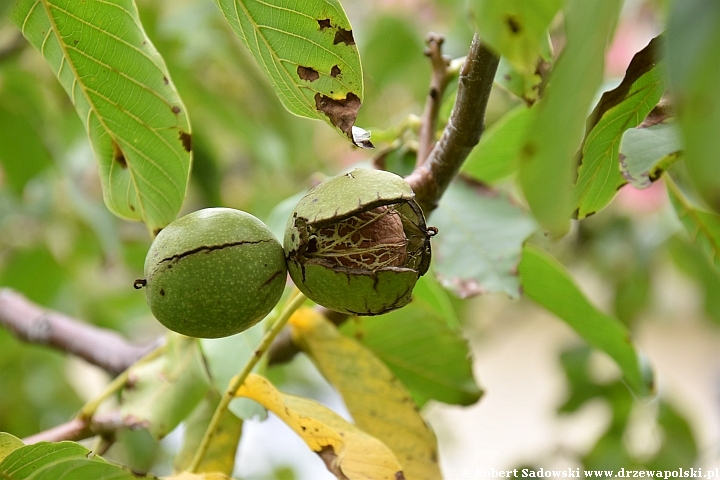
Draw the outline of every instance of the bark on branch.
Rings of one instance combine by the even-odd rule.
[[[157,346],[156,342],[150,345],[133,345],[116,332],[86,324],[62,314],[42,308],[15,291],[6,288],[0,290],[0,323],[18,339],[31,343],[48,346],[77,356],[116,375],[123,371],[141,357]]]
[[[478,142],[484,128],[485,112],[499,59],[475,34],[469,53],[460,72],[457,96],[453,111],[440,139],[431,151],[427,159],[414,170],[406,179],[416,193],[416,199],[427,216],[434,210],[451,181],[458,173],[462,164],[472,149]]]

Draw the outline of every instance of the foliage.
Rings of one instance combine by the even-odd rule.
[[[571,393],[558,412],[565,415],[598,398],[612,407],[612,422],[590,450],[576,459],[587,468],[672,468],[693,466],[699,450],[688,423],[668,399],[660,398],[654,418],[666,435],[654,455],[641,459],[624,445],[633,412],[655,394],[651,370],[631,338],[639,317],[652,307],[653,274],[670,261],[700,285],[707,317],[720,322],[718,256],[720,252],[720,176],[716,161],[720,124],[717,89],[720,7],[708,0],[671,1],[661,27],[668,30],[635,54],[623,78],[611,86],[603,84],[606,54],[624,5],[621,0],[431,1],[432,21],[357,2],[322,1],[190,0],[175,2],[160,0],[14,0],[0,7],[0,148],[0,324],[0,392],[0,429],[0,463],[0,477],[9,479],[110,478],[224,479],[234,476],[236,452],[247,420],[270,412],[286,423],[338,478],[440,478],[437,438],[423,416],[426,404],[472,405],[482,397],[464,330],[472,320],[463,298],[494,293],[530,300],[565,322],[590,346],[561,355]],[[153,237],[181,214],[220,205],[243,209],[265,219],[278,237],[303,191],[329,175],[370,163],[406,176],[425,168],[451,185],[418,203],[437,206],[427,220],[438,229],[430,272],[418,281],[410,306],[380,316],[347,318],[313,306],[289,284],[280,303],[262,324],[223,340],[199,340],[167,333],[153,319],[142,295],[132,290]],[[77,353],[65,344],[48,341],[45,323],[21,330],[35,318],[12,317],[9,288],[19,292],[30,302],[142,342],[164,339],[115,378],[84,382],[66,356],[19,344],[10,335]],[[484,80],[468,77],[464,61],[474,31],[501,58],[487,112],[488,128],[477,145],[433,170],[436,157],[416,158],[422,142],[446,149],[445,137],[465,131],[447,120],[463,89]],[[291,395],[282,365],[300,350],[343,399],[353,421],[302,395]],[[667,187],[669,208],[640,220],[613,201],[619,192]],[[603,306],[586,296],[574,275],[576,265],[588,265],[613,294]],[[430,29],[446,31],[445,49],[456,61],[430,51],[431,63],[423,60],[421,35]],[[613,359],[621,374],[610,383],[593,380],[590,364],[592,354]],[[157,442],[181,426],[183,441],[171,462],[162,456]],[[373,146],[358,124],[374,126],[374,154],[354,148]],[[91,448],[75,441],[96,438]],[[87,326],[69,319],[83,333]]]

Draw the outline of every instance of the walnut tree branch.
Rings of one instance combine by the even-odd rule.
[[[49,442],[57,442],[67,440],[74,441],[78,441],[99,435],[107,438],[111,438],[118,432],[125,429],[134,430],[148,427],[146,424],[132,416],[124,416],[118,411],[114,411],[105,413],[86,419],[78,418],[74,418],[65,423],[22,439],[24,443],[28,445],[44,441]]]
[[[445,38],[441,35],[431,32],[427,35],[426,42],[428,46],[424,53],[430,59],[432,70],[429,92],[421,119],[416,165],[421,165],[427,158],[435,142],[435,136],[438,115],[442,104],[442,97],[451,77],[448,73],[448,67],[450,63],[450,58],[442,54],[442,45]]]
[[[135,345],[130,343],[119,334],[113,331],[89,325],[57,312],[45,309],[35,304],[22,295],[10,289],[0,289],[0,324],[21,340],[31,343],[49,346],[67,353],[73,354],[116,375],[123,371],[144,355],[157,346],[155,342],[150,345]]]
[[[499,59],[475,34],[467,59],[460,71],[457,97],[449,120],[440,138],[431,151],[426,161],[419,165],[415,169],[406,179],[416,193],[416,199],[427,216],[436,206],[451,181],[458,173],[462,164],[472,149],[478,142],[484,128],[485,112]]]

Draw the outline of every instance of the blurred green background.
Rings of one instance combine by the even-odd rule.
[[[682,467],[716,462],[720,445],[720,402],[714,388],[720,385],[720,277],[683,233],[670,208],[661,182],[642,192],[626,186],[609,208],[580,224],[552,250],[572,269],[589,298],[630,326],[656,366],[661,399],[640,406],[617,380],[616,371],[584,349],[567,328],[523,301],[516,303],[499,294],[456,302],[466,334],[476,352],[476,373],[488,396],[471,408],[428,406],[429,419],[440,439],[443,466],[449,479],[463,468],[569,465],[614,468],[640,465]],[[36,302],[92,324],[117,330],[136,342],[149,341],[162,333],[140,293],[131,288],[134,279],[142,277],[142,264],[151,239],[143,225],[117,220],[103,205],[96,165],[82,125],[66,95],[38,53],[23,41],[16,27],[6,20],[0,21],[0,286],[14,288]],[[193,129],[194,163],[190,188],[181,214],[214,205],[243,209],[267,221],[272,228],[282,228],[285,219],[271,214],[278,203],[310,186],[321,174],[332,175],[373,155],[356,149],[324,124],[294,117],[282,107],[271,86],[210,0],[138,0],[138,6],[147,33],[162,54],[189,113]],[[395,127],[410,115],[421,115],[431,68],[423,54],[425,34],[431,30],[446,35],[445,52],[454,58],[464,56],[473,33],[465,2],[449,0],[376,0],[344,2],[363,61],[366,99],[356,124],[374,131],[378,153],[395,137]],[[102,373],[56,352],[20,343],[0,329],[0,430],[24,437],[68,420],[106,378]],[[663,21],[664,1],[628,1],[607,59],[607,81],[617,81],[634,54],[658,33]],[[170,444],[158,449],[144,432],[126,433],[110,455],[140,470],[167,471]],[[280,385],[340,404],[302,359],[274,373]],[[521,101],[501,87],[495,87],[488,111],[488,126]],[[277,462],[248,475],[302,478],[302,462],[320,461],[308,456],[287,465]],[[680,366],[657,345],[672,345],[680,331],[694,340],[676,343],[680,358],[696,359]],[[539,374],[521,383],[529,363]],[[405,158],[396,151],[394,168],[402,171]],[[444,116],[450,114],[451,88]],[[499,187],[513,192],[511,183]]]

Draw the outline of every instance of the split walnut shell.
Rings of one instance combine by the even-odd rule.
[[[377,315],[399,308],[409,303],[416,281],[428,270],[431,258],[430,239],[438,230],[426,227],[423,212],[414,199],[414,193],[405,180],[390,172],[376,170],[356,169],[349,173],[332,178],[320,184],[301,199],[290,218],[285,232],[284,245],[289,272],[295,284],[308,298],[331,310],[354,315]]]
[[[206,338],[224,337],[244,331],[264,318],[274,307],[281,297],[286,281],[286,265],[282,246],[262,222],[248,213],[228,208],[209,208],[194,212],[174,221],[160,232],[149,249],[145,263],[145,279],[137,282],[136,286],[146,286],[146,298],[154,316],[169,329],[187,336]]]

